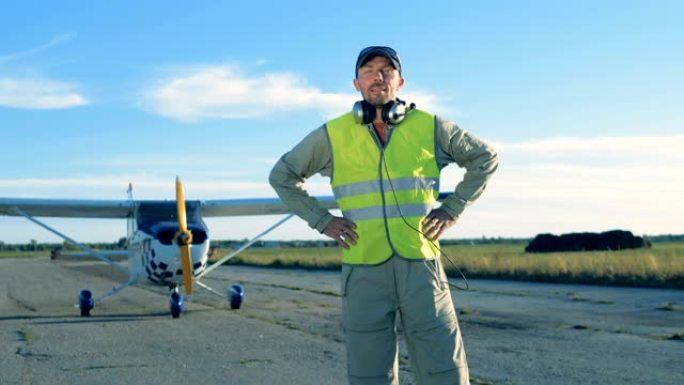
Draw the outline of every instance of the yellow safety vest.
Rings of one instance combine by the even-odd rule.
[[[351,112],[327,122],[326,127],[332,150],[333,167],[332,182],[333,193],[344,217],[356,223],[359,236],[358,243],[343,251],[342,262],[347,264],[368,265],[383,263],[394,254],[409,259],[435,258],[439,253],[436,242],[432,243],[416,230],[423,230],[421,222],[437,202],[439,191],[439,169],[435,156],[435,125],[434,116],[420,110],[412,110],[399,125],[394,126],[389,132],[385,149],[374,134],[372,127],[355,123]]]

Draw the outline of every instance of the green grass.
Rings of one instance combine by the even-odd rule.
[[[676,340],[680,341],[684,340],[684,332],[682,333],[677,333],[672,335],[666,338],[669,340]]]
[[[441,258],[449,276],[458,276],[456,267],[470,278],[494,278],[550,282],[579,283],[632,286],[684,288],[684,243],[678,242],[655,243],[651,249],[636,249],[619,251],[547,253],[524,253],[524,244],[480,245],[460,245],[446,246],[442,249],[446,256]],[[263,266],[298,267],[320,269],[336,269],[340,267],[341,250],[337,248],[284,248],[282,249],[249,249],[234,259],[231,263]],[[230,250],[224,249],[217,252],[217,259],[227,254]]]
[[[50,251],[0,251],[0,259],[7,258],[18,258],[39,257],[49,257]]]
[[[684,311],[684,304],[682,304],[674,303],[670,302],[656,308],[657,310],[668,311]]]
[[[684,288],[684,243],[656,243],[651,249],[636,249],[617,251],[605,251],[525,254],[523,245],[459,246],[446,247],[444,251],[450,258],[467,276],[486,278],[502,278],[553,282],[596,283],[629,286],[676,287]],[[446,260],[445,265],[448,271],[455,271]]]
[[[32,342],[34,338],[33,334],[30,329],[25,328],[21,328],[17,333],[19,337],[20,341],[26,342],[28,343]]]
[[[445,254],[442,258],[447,273],[454,277],[458,276],[457,268],[464,272],[468,278],[484,278],[566,283],[580,283],[610,285],[654,287],[684,288],[684,242],[659,242],[653,244],[653,248],[616,251],[548,253],[524,253],[524,244],[475,245],[450,245],[443,248]],[[317,269],[340,269],[341,248],[254,248],[248,249],[228,263],[278,267],[293,267]],[[37,252],[0,252],[0,258],[33,257],[39,256],[49,258],[49,251]],[[232,250],[226,249],[219,249],[213,259],[220,259]]]
[[[340,269],[341,249],[337,248],[284,248],[280,249],[270,248],[252,248],[246,250],[236,257],[232,259],[230,263],[239,264],[245,264],[261,266],[286,267],[296,267],[320,269]],[[213,259],[218,260],[233,250],[227,249],[219,249]]]

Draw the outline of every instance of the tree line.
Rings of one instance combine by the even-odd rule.
[[[54,243],[39,242],[32,238],[28,243],[6,243],[0,240],[0,251],[49,251],[57,249],[68,251],[78,250],[77,247],[66,242]],[[250,247],[259,248],[290,248],[337,247],[337,242],[330,240],[262,240],[255,243]],[[446,239],[440,240],[440,245],[475,245],[498,244],[527,244],[531,238],[483,237],[478,238],[458,239]],[[83,243],[89,247],[100,250],[117,250],[126,248],[126,238],[123,237],[114,242]],[[661,242],[684,242],[684,234],[665,234],[659,235],[643,236],[649,241],[654,243]],[[211,248],[237,248],[250,241],[246,238],[237,240],[211,240]]]
[[[23,252],[40,251],[44,251],[48,252],[57,249],[68,251],[74,251],[79,250],[79,248],[65,241],[61,243],[47,242],[39,242],[32,238],[28,243],[17,243],[11,244],[0,241],[0,252],[5,251],[19,251]],[[121,238],[115,242],[106,242],[84,243],[86,245],[94,249],[103,250],[116,250],[126,248],[126,238]]]

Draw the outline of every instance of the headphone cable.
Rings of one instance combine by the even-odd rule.
[[[409,223],[403,214],[390,176],[385,155],[384,147],[381,153],[381,163],[382,163],[394,198],[395,204],[402,219],[407,226],[421,235],[426,239],[439,251],[440,255],[446,258],[454,269],[459,273],[465,284],[465,287],[453,284],[447,280],[447,283],[449,287],[464,291],[470,290],[469,283],[463,272],[449,256],[431,239],[424,233]],[[439,282],[439,273],[437,270],[436,274]]]

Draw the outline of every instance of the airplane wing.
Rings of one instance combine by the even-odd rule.
[[[279,198],[256,198],[254,199],[237,199],[215,200],[207,200],[201,201],[202,213],[202,217],[235,216],[272,215],[292,213],[283,203]],[[321,197],[315,197],[323,209],[335,209],[339,208],[333,196],[325,196]],[[440,201],[444,200],[452,192],[440,192],[438,199]]]
[[[201,201],[202,213],[202,217],[235,216],[271,215],[282,214],[287,214],[291,212],[278,198],[258,198],[256,199],[237,199],[215,200],[209,200]],[[330,209],[334,209],[338,207],[333,197],[329,196],[327,197],[316,197],[323,208]]]
[[[15,216],[23,216],[22,212],[30,216],[43,217],[69,217],[92,218],[125,218],[133,215],[136,206],[145,201],[118,200],[87,200],[65,199],[17,198],[0,198],[0,215]],[[253,199],[240,199],[206,200],[200,201],[202,217],[241,216],[272,215],[291,213],[279,198],[255,198]],[[333,196],[316,197],[322,207],[328,209],[334,209],[338,208]],[[443,200],[448,193],[440,193],[439,200]]]
[[[23,216],[22,212],[32,217],[64,217],[87,218],[125,218],[133,215],[136,206],[147,201],[115,200],[88,200],[66,199],[16,198],[0,198],[0,215],[15,216]],[[202,217],[239,216],[270,215],[291,213],[279,198],[257,198],[255,199],[238,199],[208,200],[200,201]],[[337,207],[334,197],[317,197],[323,208],[333,209]]]
[[[58,199],[22,198],[0,198],[0,215],[15,216],[23,216],[22,212],[30,216],[45,217],[69,217],[92,218],[125,218],[133,214],[135,206],[134,202],[122,200],[92,200]]]

